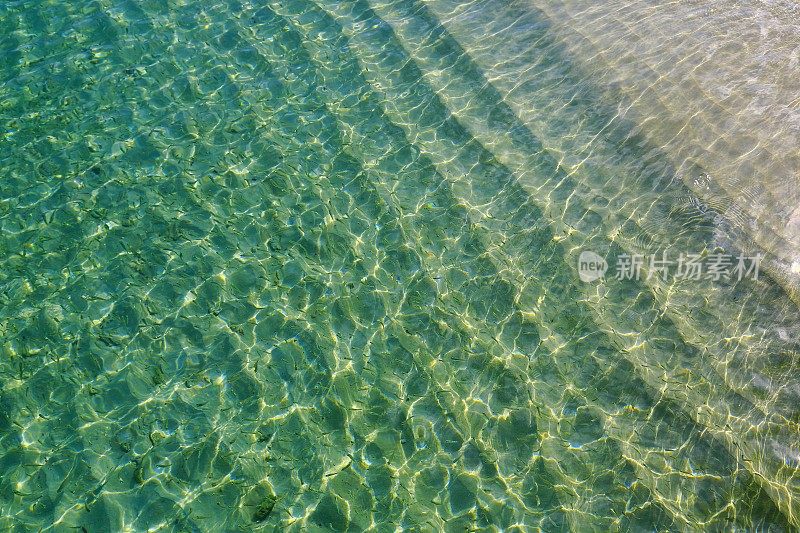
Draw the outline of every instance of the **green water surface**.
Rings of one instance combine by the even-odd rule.
[[[577,255],[588,248],[610,260],[622,253],[739,250],[727,222],[692,197],[658,148],[647,144],[581,79],[536,12],[521,2],[476,2],[459,26],[526,22],[502,40],[495,31],[469,41],[493,50],[473,51],[436,14],[459,7],[443,0],[251,0],[6,0],[0,7],[0,531],[729,531],[792,531],[800,525],[800,466],[797,308],[769,277],[731,281],[604,280],[583,284],[576,270]],[[496,56],[497,67],[521,72],[518,87],[495,85],[485,63]],[[510,104],[522,100],[531,106],[525,115]]]

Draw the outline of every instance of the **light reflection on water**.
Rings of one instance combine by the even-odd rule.
[[[695,129],[665,143],[677,120],[696,108],[676,104],[666,81],[629,108],[640,68],[654,68],[647,31],[631,30],[630,19],[657,26],[665,17],[636,17],[656,7],[599,5],[592,10],[508,1],[148,2],[9,2],[0,8],[0,104],[3,177],[0,183],[0,529],[225,531],[278,530],[602,530],[791,529],[798,526],[797,323],[790,279],[776,265],[785,258],[765,236],[792,240],[760,213],[738,205],[738,194],[782,199],[770,217],[784,221],[797,189],[762,180],[742,193],[744,164],[716,156]],[[578,257],[588,249],[609,261],[623,254],[768,252],[771,262],[760,279],[682,280],[673,277],[579,280]],[[632,42],[630,62],[594,56],[596,49]],[[655,50],[666,59],[699,37],[695,31]],[[718,20],[719,13],[700,13],[686,25]],[[785,40],[767,41],[779,53]]]

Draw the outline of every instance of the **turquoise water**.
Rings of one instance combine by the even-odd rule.
[[[615,279],[579,280],[579,253],[594,250],[613,266],[619,254],[754,253],[735,226],[686,187],[661,147],[652,145],[584,78],[538,12],[521,2],[477,2],[459,23],[443,22],[459,3],[446,1],[74,1],[7,1],[0,9],[0,468],[0,531],[579,531],[796,530],[800,522],[800,465],[797,307],[767,272],[740,280]],[[525,23],[502,39],[489,27],[504,21]],[[518,71],[517,84],[496,75]],[[700,180],[711,168],[689,168]]]

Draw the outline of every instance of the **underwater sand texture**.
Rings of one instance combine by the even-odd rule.
[[[800,4],[791,0],[775,0],[698,2],[685,0],[665,3],[648,0],[596,2],[580,0],[561,3],[534,0],[530,2],[551,25],[555,39],[563,43],[585,78],[605,90],[606,96],[618,104],[617,115],[638,124],[647,139],[663,148],[689,187],[733,224],[733,238],[756,242],[768,255],[771,271],[789,290],[797,302],[800,298]]]
[[[0,384],[0,530],[94,531],[580,531],[795,530],[800,522],[800,464],[797,306],[771,277],[718,282],[662,279],[580,281],[575,265],[582,250],[593,250],[610,259],[618,254],[714,250],[721,243],[734,253],[743,241],[720,239],[733,225],[686,186],[670,153],[627,121],[616,120],[604,90],[587,82],[542,12],[518,2],[462,3],[439,1],[84,1],[64,2],[8,1],[0,9]]]

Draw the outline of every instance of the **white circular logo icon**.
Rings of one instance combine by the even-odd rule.
[[[580,255],[578,261],[578,271],[581,281],[586,282],[591,282],[602,278],[607,270],[608,265],[605,259],[596,253],[591,251],[583,251]]]

